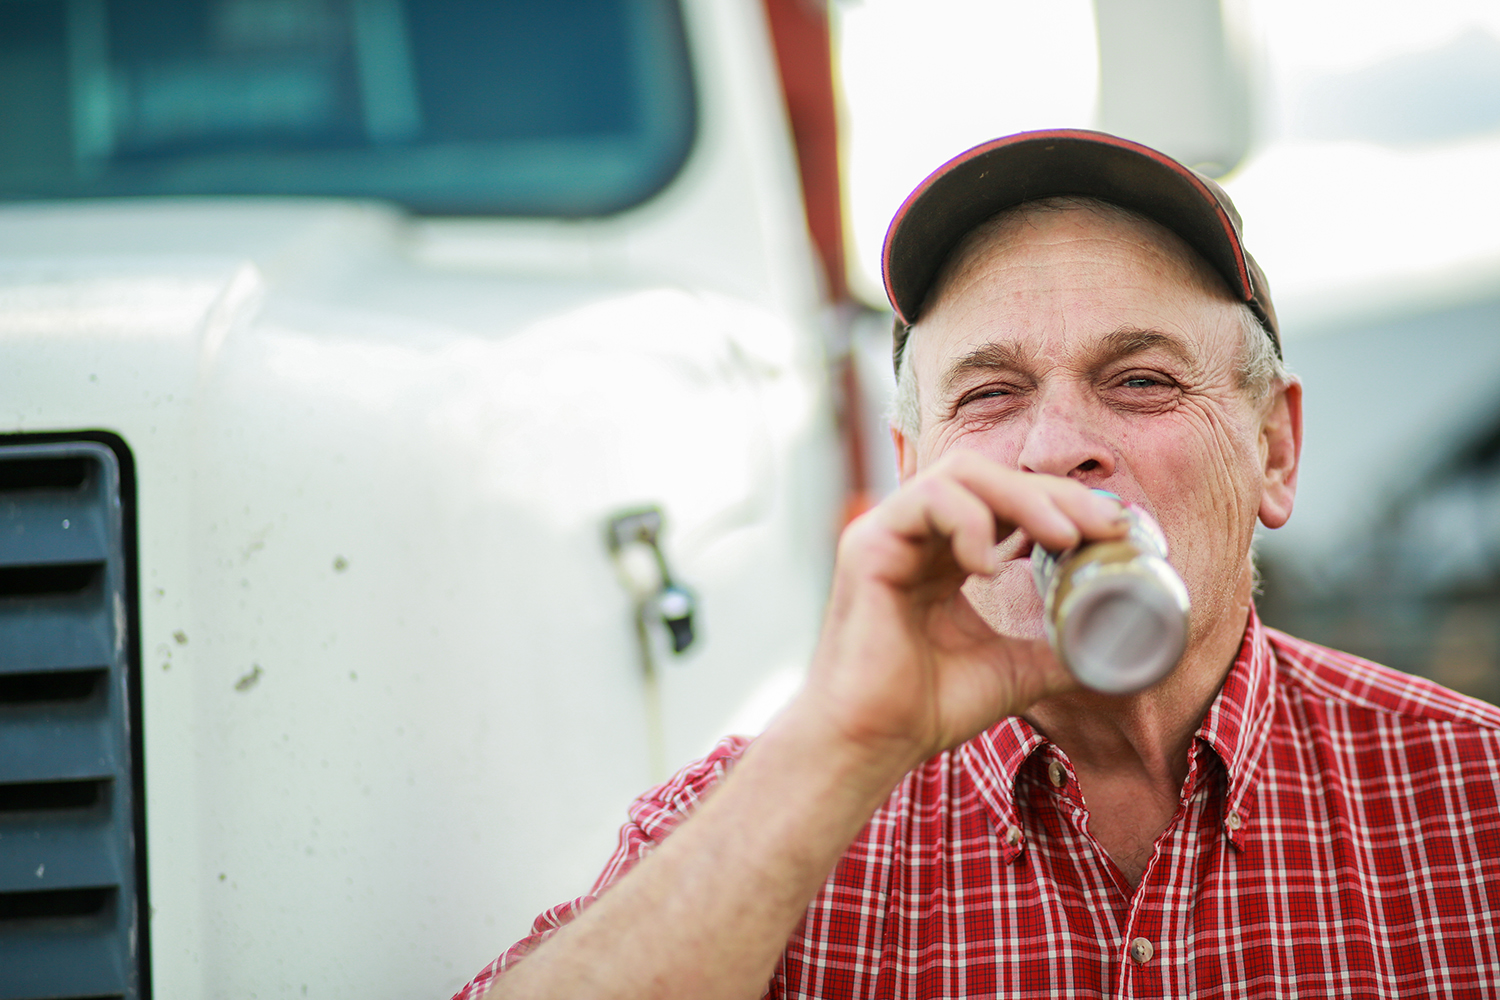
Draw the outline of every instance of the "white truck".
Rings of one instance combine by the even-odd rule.
[[[0,998],[445,997],[525,930],[565,885],[582,891],[610,848],[627,800],[730,730],[754,729],[795,684],[815,638],[847,477],[823,343],[831,298],[810,233],[765,7],[748,0],[572,0],[556,4],[463,0],[0,0],[0,937]],[[783,18],[817,11],[777,0]]]

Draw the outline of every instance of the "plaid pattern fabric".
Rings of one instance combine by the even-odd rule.
[[[1088,832],[1088,814],[1066,755],[1015,717],[909,774],[847,852],[793,936],[766,994],[777,998],[1500,996],[1500,710],[1410,676],[1264,628],[1253,613],[1241,651],[1195,739],[1177,814],[1159,840],[1138,889],[1130,887]],[[634,803],[616,854],[590,895],[542,914],[529,936],[486,969],[457,998],[477,1000],[493,976],[571,918],[677,825],[742,752],[745,740],[731,740]]]

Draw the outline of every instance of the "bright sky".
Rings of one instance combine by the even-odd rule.
[[[1266,38],[1269,57],[1283,64],[1282,72],[1336,72],[1356,70],[1402,53],[1438,48],[1472,25],[1500,37],[1500,4],[1490,0],[1259,0],[1250,0],[1247,6],[1252,18],[1259,22]]]
[[[1500,1],[1478,0],[1226,0],[1246,26],[1258,69],[1254,79],[1260,125],[1251,157],[1225,181],[1246,219],[1246,240],[1271,277],[1285,328],[1310,325],[1357,302],[1369,306],[1404,297],[1451,294],[1500,279],[1500,102]],[[841,0],[837,5],[846,119],[845,146],[856,284],[871,302],[882,302],[877,265],[885,225],[908,191],[943,160],[988,138],[1035,126],[1096,126],[1097,60],[1091,0]],[[1399,108],[1408,124],[1467,117],[1475,126],[1416,141],[1379,142],[1357,136],[1329,136],[1327,123],[1347,121],[1346,104],[1374,92],[1381,81],[1368,76],[1394,66],[1408,76],[1386,74],[1400,101],[1430,103]],[[1391,110],[1367,99],[1360,109],[1378,118]],[[1406,87],[1413,71],[1426,89]],[[1346,105],[1327,103],[1342,93]]]

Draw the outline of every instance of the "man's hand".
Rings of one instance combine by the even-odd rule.
[[[973,573],[986,578],[1002,570],[999,544],[1018,529],[1026,536],[1012,538],[1011,555],[1025,559],[1032,539],[1055,551],[1068,548],[1085,539],[1120,537],[1126,529],[1120,505],[1071,480],[1010,470],[969,450],[954,450],[848,527],[839,545],[832,599],[808,682],[794,709],[808,723],[818,716],[847,741],[902,762],[901,773],[935,753],[962,742],[1005,716],[1018,714],[1044,696],[1076,686],[1042,639],[999,636],[973,607],[962,589]]]
[[[806,908],[852,840],[910,767],[1071,682],[1042,640],[1003,637],[988,626],[962,592],[970,576],[996,572],[996,543],[1017,530],[1053,549],[1125,533],[1118,505],[1066,479],[1014,472],[972,452],[954,451],[848,528],[839,547],[833,595],[808,683],[699,810],[584,914],[497,981],[488,997],[758,998]]]

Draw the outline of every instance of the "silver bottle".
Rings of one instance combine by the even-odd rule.
[[[1057,555],[1034,545],[1031,560],[1034,582],[1043,600],[1045,633],[1056,655],[1083,685],[1105,693],[1123,694],[1141,690],[1164,678],[1175,667],[1185,649],[1190,621],[1189,597],[1181,578],[1166,560],[1168,542],[1154,519],[1138,506],[1128,505],[1129,533],[1121,539],[1086,543]]]

